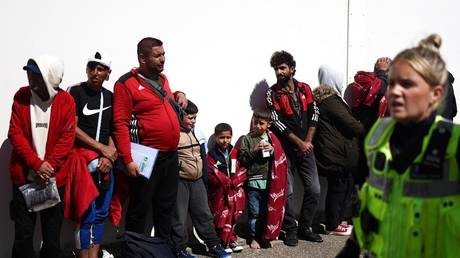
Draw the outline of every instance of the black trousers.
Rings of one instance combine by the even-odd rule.
[[[15,233],[12,254],[12,258],[32,258],[36,257],[33,246],[34,231],[36,222],[37,212],[29,212],[27,209],[24,198],[18,187],[13,185],[13,198],[10,204],[10,218],[14,221]],[[59,258],[62,256],[60,246],[60,236],[63,219],[63,204],[62,202],[55,206],[41,211],[39,211],[42,230],[42,236],[43,244],[40,253],[40,258],[46,258],[50,257],[55,258]],[[61,199],[62,201],[64,189],[60,188],[59,190]]]
[[[175,207],[175,211],[172,222],[171,240],[174,251],[179,251],[186,248],[188,240],[188,234],[186,222],[189,213],[196,231],[209,248],[210,247],[220,243],[220,239],[218,236],[214,227],[213,217],[208,204],[207,192],[203,180],[199,179],[195,181],[191,181],[180,179],[178,186],[178,193]]]
[[[335,173],[329,171],[327,176],[328,188],[327,192],[325,209],[326,221],[326,229],[330,231],[334,230],[345,218],[344,214],[351,201],[351,195],[353,188],[353,179],[351,173],[344,171],[338,171]]]
[[[295,212],[293,193],[294,177],[294,172],[299,174],[304,188],[302,201],[301,212],[298,226],[301,231],[307,229],[311,226],[319,204],[320,194],[320,186],[316,163],[314,154],[310,154],[302,157],[297,157],[293,155],[288,156],[288,163],[289,167],[288,174],[288,183],[287,200],[285,212],[285,216],[283,226],[283,230],[288,231],[297,231],[297,226]]]
[[[136,178],[129,178],[130,194],[130,199],[127,211],[125,229],[128,231],[144,234],[147,214],[150,206],[152,207],[153,223],[155,231],[155,236],[165,240],[169,239],[171,227],[171,220],[174,210],[176,199],[178,183],[178,160],[177,151],[171,152],[160,152],[157,157],[150,180],[140,176]]]

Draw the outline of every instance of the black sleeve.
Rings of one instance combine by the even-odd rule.
[[[312,102],[307,105],[307,109],[308,125],[310,127],[316,127],[316,125],[318,121],[320,113],[319,109],[315,100],[312,101]]]
[[[388,85],[388,77],[386,72],[382,70],[377,70],[375,73],[375,75],[379,78],[381,83],[380,85],[380,89],[378,93],[378,101],[385,95]]]
[[[266,94],[266,104],[268,109],[270,110],[272,118],[272,123],[274,131],[280,135],[282,135],[287,138],[287,137],[292,131],[286,126],[280,113],[281,113],[280,107],[275,96],[273,96],[274,94],[273,89],[269,88]]]

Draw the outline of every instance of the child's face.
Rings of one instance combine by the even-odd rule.
[[[193,129],[196,122],[196,120],[197,114],[187,114],[189,115],[185,115],[182,122],[183,127],[189,130]]]
[[[232,135],[231,131],[222,131],[222,132],[215,136],[215,139],[217,144],[221,150],[225,150],[230,145],[232,137]]]
[[[254,133],[258,135],[260,135],[264,134],[271,125],[271,122],[266,120],[266,119],[257,118],[253,118],[252,121],[252,128]]]

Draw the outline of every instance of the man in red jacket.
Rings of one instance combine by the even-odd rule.
[[[137,49],[139,68],[135,68],[119,78],[114,87],[114,127],[113,136],[119,152],[120,157],[126,167],[130,192],[130,199],[126,217],[125,231],[132,231],[140,234],[144,233],[148,207],[152,204],[153,222],[156,236],[165,240],[169,238],[171,227],[171,219],[176,198],[178,183],[178,162],[177,149],[180,131],[178,115],[181,111],[179,106],[184,107],[188,104],[184,93],[178,91],[173,96],[166,76],[162,73],[165,61],[165,52],[161,41],[154,38],[144,38],[138,44]],[[159,149],[159,153],[150,179],[140,176],[140,170],[138,166],[133,160],[131,153],[130,142],[136,142],[143,145]]]
[[[47,184],[50,178],[55,177],[61,194],[67,176],[59,171],[73,145],[75,136],[75,105],[73,99],[69,94],[58,87],[62,79],[64,66],[61,60],[50,56],[41,56],[28,61],[23,69],[27,71],[29,86],[21,88],[15,93],[8,135],[13,147],[10,165],[10,172],[13,185],[13,199],[10,205],[10,215],[15,225],[15,235],[12,253],[12,257],[35,257],[33,246],[34,229],[37,213],[29,211],[19,187],[28,183],[35,182],[42,185]],[[60,244],[60,232],[63,219],[63,205],[60,203],[55,206],[40,211],[40,218],[42,229],[43,244],[40,253],[40,257],[61,257]]]

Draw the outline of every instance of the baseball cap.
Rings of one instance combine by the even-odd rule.
[[[88,59],[88,63],[93,62],[99,63],[100,64],[110,69],[111,67],[111,60],[109,56],[105,53],[104,53],[97,51],[95,53],[91,55]]]
[[[41,75],[41,72],[38,66],[34,60],[33,59],[29,59],[26,66],[23,66],[23,70],[30,71],[36,74]]]

